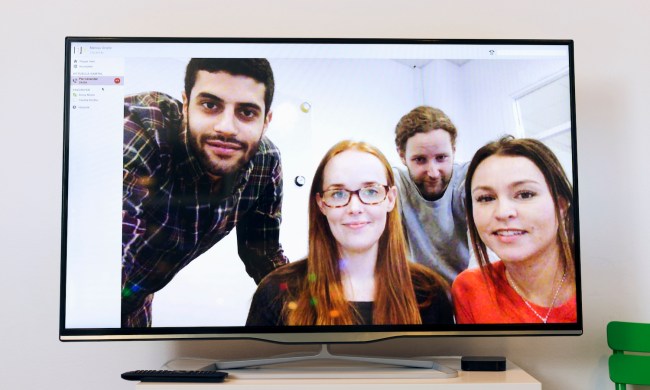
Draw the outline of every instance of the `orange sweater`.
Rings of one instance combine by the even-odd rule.
[[[509,284],[505,276],[505,267],[502,261],[498,261],[493,264],[497,277],[496,282],[494,286],[486,282],[479,268],[465,270],[456,278],[452,286],[452,295],[457,323],[461,324],[526,323],[538,323],[542,322],[525,303],[524,301]],[[565,302],[558,302],[551,312],[547,323],[559,323],[576,322],[577,318],[576,294]],[[532,307],[540,316],[545,317],[549,311],[548,307],[542,307],[529,302]]]

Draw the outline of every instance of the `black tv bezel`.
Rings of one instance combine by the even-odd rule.
[[[369,342],[402,337],[458,337],[561,336],[574,336],[583,334],[583,321],[581,284],[578,179],[575,86],[574,41],[569,39],[434,39],[412,38],[250,38],[225,37],[221,38],[199,37],[109,37],[71,36],[65,38],[63,147],[62,176],[61,259],[59,323],[59,340],[64,341],[145,340],[233,340],[248,339],[279,343],[348,343]],[[69,144],[70,95],[69,90],[71,69],[70,64],[72,43],[90,43],[221,43],[288,44],[346,44],[471,45],[510,45],[567,46],[568,52],[570,91],[572,156],[574,203],[574,226],[577,319],[574,323],[530,324],[488,324],[349,326],[261,327],[162,327],[126,329],[120,328],[66,328],[65,323],[67,234]]]

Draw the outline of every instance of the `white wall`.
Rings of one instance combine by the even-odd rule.
[[[260,353],[284,352],[293,348],[243,341],[217,342],[154,342],[60,343],[57,339],[58,307],[64,36],[69,35],[114,36],[209,36],[487,38],[563,38],[575,39],[578,147],[585,334],[579,337],[426,339],[388,341],[365,346],[340,346],[336,350],[405,355],[446,354],[502,354],[519,364],[544,383],[544,389],[610,389],[606,363],[605,324],[612,319],[650,321],[646,298],[650,296],[650,263],[647,259],[650,207],[646,194],[650,192],[648,147],[650,136],[646,107],[650,101],[650,54],[648,48],[650,5],[646,0],[580,1],[550,0],[532,3],[512,0],[435,2],[431,0],[412,0],[408,2],[366,0],[292,1],[288,0],[236,2],[193,0],[166,3],[154,0],[97,2],[64,0],[39,4],[9,0],[4,2],[0,14],[3,93],[0,98],[2,117],[1,189],[0,234],[3,246],[0,294],[3,311],[0,323],[0,388],[7,389],[131,389],[133,385],[118,378],[121,372],[139,368],[155,368],[170,358],[182,356],[242,357]]]

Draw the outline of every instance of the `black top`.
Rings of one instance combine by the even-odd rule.
[[[306,277],[307,263],[304,259],[289,264],[274,271],[265,277],[254,294],[246,323],[247,326],[285,326],[282,310],[289,295],[289,290],[296,287],[296,280],[301,280]],[[411,271],[414,286],[427,285],[426,289],[416,287],[416,297],[420,312],[422,324],[453,324],[453,311],[446,286],[427,269],[424,272],[414,264]],[[372,324],[373,302],[350,302],[359,314],[361,321],[361,325]]]

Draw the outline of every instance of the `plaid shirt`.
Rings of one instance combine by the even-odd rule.
[[[279,241],[279,229],[281,221],[282,175],[279,150],[264,136],[257,152],[249,163],[234,177],[227,178],[223,187],[230,189],[226,194],[212,194],[212,184],[187,142],[188,134],[183,127],[181,102],[161,93],[152,92],[125,97],[123,160],[122,263],[122,327],[140,327],[151,326],[151,305],[153,293],[161,289],[184,267],[236,228],[239,254],[248,274],[258,283],[267,273],[287,262]]]

